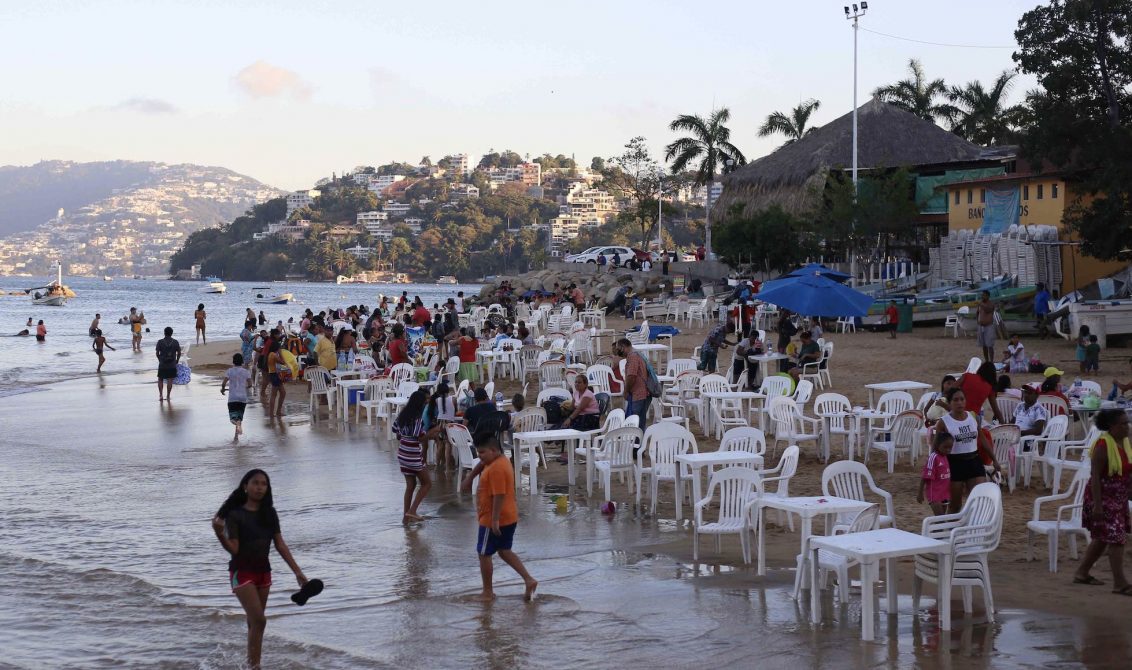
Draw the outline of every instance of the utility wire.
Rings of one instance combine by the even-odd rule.
[[[922,44],[937,46],[959,48],[986,49],[1013,49],[1018,48],[1015,46],[977,45],[933,42],[909,38],[885,33],[873,30],[863,27],[859,27],[860,30],[874,34],[894,39]]]

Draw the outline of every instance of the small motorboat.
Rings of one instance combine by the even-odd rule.
[[[271,289],[264,287],[252,288],[255,293],[254,302],[258,304],[287,304],[294,301],[294,297],[292,293],[270,293]]]
[[[47,306],[64,306],[69,298],[75,297],[75,293],[68,287],[62,283],[61,268],[61,263],[56,265],[57,273],[57,279],[44,286],[29,289],[25,289],[25,293],[30,293],[34,292],[32,299],[34,305]]]
[[[201,289],[203,293],[214,294],[221,294],[225,293],[227,289],[223,282],[219,277],[210,276],[205,279],[209,283]]]
[[[436,282],[439,285],[452,285],[457,284],[457,280],[455,276],[450,275],[446,275],[438,278]]]

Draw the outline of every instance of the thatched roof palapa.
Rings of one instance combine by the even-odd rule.
[[[850,112],[722,178],[723,192],[716,206],[723,212],[736,203],[744,203],[746,213],[755,212],[776,204],[795,214],[804,214],[812,209],[830,171],[852,169],[852,116]],[[974,161],[981,157],[984,149],[932,123],[892,105],[873,99],[858,108],[858,169],[863,170]]]

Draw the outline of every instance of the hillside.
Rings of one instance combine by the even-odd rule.
[[[0,212],[0,274],[45,273],[56,259],[63,260],[67,274],[94,275],[162,274],[168,270],[168,259],[192,232],[232,220],[255,204],[278,196],[281,192],[254,179],[220,167],[124,161],[78,163],[67,161],[47,161],[26,167],[12,166],[0,167],[0,193],[6,206]]]

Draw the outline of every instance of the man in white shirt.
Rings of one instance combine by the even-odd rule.
[[[1023,402],[1016,406],[1014,412],[1014,423],[1020,428],[1022,437],[1040,435],[1044,430],[1049,415],[1048,411],[1044,406],[1037,403],[1039,391],[1036,386],[1028,384],[1022,387]]]

